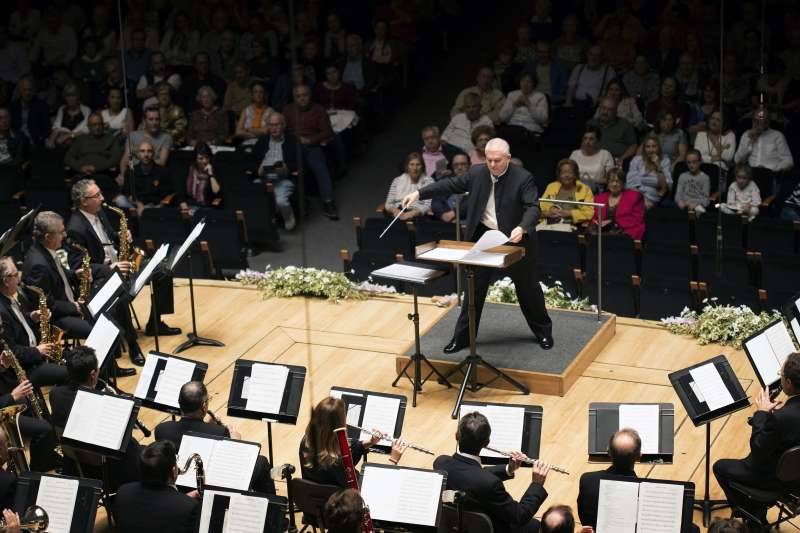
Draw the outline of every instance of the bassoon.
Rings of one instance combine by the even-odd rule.
[[[345,476],[347,487],[359,492],[359,486],[353,461],[347,434],[347,427],[333,429],[337,436],[342,464],[345,472]],[[365,503],[365,511],[362,518],[361,527],[362,533],[375,533],[369,511]]]

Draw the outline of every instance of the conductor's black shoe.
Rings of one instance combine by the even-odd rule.
[[[136,374],[136,370],[133,368],[128,368],[118,367],[115,371],[115,377],[128,377],[132,376]]]
[[[138,347],[131,349],[129,356],[132,363],[137,366],[144,366],[145,362],[145,358]]]
[[[454,338],[443,348],[443,352],[448,354],[457,352],[463,349],[468,346],[468,343],[461,342],[455,338]]]
[[[329,201],[327,202],[323,202],[323,212],[325,216],[331,220],[339,220],[339,216],[337,208],[333,201]]]
[[[543,350],[550,350],[554,345],[554,340],[552,336],[537,336],[536,339],[539,344]]]
[[[158,330],[158,336],[170,336],[179,335],[183,332],[181,329],[176,327],[172,327],[168,325],[164,322],[160,320]],[[155,329],[152,323],[148,322],[145,329],[145,336],[155,336]]]

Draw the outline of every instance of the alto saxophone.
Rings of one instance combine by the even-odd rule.
[[[87,248],[70,240],[68,245],[82,253],[81,275],[79,293],[79,300],[87,303],[91,290],[92,279],[91,272],[91,256]]]
[[[28,379],[26,372],[19,362],[17,358],[2,336],[4,327],[0,326],[0,346],[11,362],[12,367],[19,383],[22,383]],[[45,419],[45,413],[34,391],[28,397],[28,398],[33,408],[36,418]]]
[[[0,458],[0,461],[5,460],[8,468],[18,476],[25,472],[29,472],[29,466],[24,451],[24,443],[19,428],[19,417],[25,406],[15,404],[10,406],[0,409],[0,429],[5,433],[8,443],[7,450],[8,454],[6,458]]]
[[[138,248],[132,246],[131,238],[129,238],[128,223],[127,217],[122,209],[103,203],[104,207],[116,213],[120,219],[119,243],[118,260],[132,263],[131,270],[134,272],[138,271],[142,260],[145,254]]]
[[[200,495],[202,495],[205,481],[204,466],[201,456],[197,453],[194,453],[188,457],[182,469],[178,467],[178,475],[184,475],[189,469],[192,462],[194,462],[197,490]]]
[[[48,308],[46,295],[42,289],[36,286],[26,285],[26,287],[34,292],[38,295],[39,310],[40,316],[39,322],[40,332],[40,342],[43,344],[50,344],[52,347],[50,355],[47,357],[57,364],[63,364],[63,347],[62,340],[64,333],[62,329],[51,324],[51,314]]]

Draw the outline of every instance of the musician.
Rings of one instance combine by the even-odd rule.
[[[204,384],[198,381],[192,381],[183,385],[179,393],[179,404],[182,416],[180,420],[161,422],[155,429],[155,440],[169,440],[179,449],[184,435],[188,432],[192,432],[235,439],[241,439],[241,434],[229,425],[225,425],[222,421],[214,422],[214,418],[210,415],[208,405],[209,399],[208,392]],[[256,463],[251,484],[253,491],[269,494],[276,494],[274,483],[270,476],[271,465],[265,456],[259,456]],[[211,422],[204,421],[208,415]]]
[[[402,206],[407,207],[418,201],[468,192],[467,223],[467,237],[476,242],[487,230],[499,230],[508,235],[510,244],[523,247],[525,251],[524,257],[508,268],[508,274],[513,280],[520,307],[531,330],[542,349],[548,350],[553,347],[552,323],[545,307],[544,298],[539,282],[536,265],[537,248],[535,227],[539,217],[538,192],[532,175],[520,166],[511,164],[510,146],[501,138],[493,138],[485,147],[486,165],[475,165],[464,174],[440,180],[404,197]],[[469,305],[463,305],[452,340],[444,349],[444,353],[453,353],[469,346]],[[475,326],[477,331],[493,268],[475,268]]]
[[[338,398],[326,397],[312,409],[311,417],[300,445],[300,459],[302,478],[318,483],[338,486],[344,488],[348,487],[340,453],[338,439],[334,431],[337,428],[346,427],[346,403]],[[369,439],[362,441],[356,440],[351,442],[350,450],[354,467],[366,454],[368,449],[379,441],[380,437],[373,434]],[[392,463],[397,464],[408,445],[399,439],[393,442],[392,451],[389,459]]]
[[[563,505],[553,505],[542,515],[541,526],[541,533],[574,533],[575,529],[575,522],[572,510],[569,506]]]
[[[334,492],[328,499],[323,509],[324,525],[328,533],[359,533],[361,529],[361,525],[366,511],[365,503],[357,490],[349,488]]]
[[[491,432],[491,428],[487,418],[482,413],[474,412],[466,415],[459,421],[456,437],[459,452],[451,456],[440,456],[434,461],[433,469],[447,471],[447,489],[465,491],[467,495],[465,509],[485,513],[491,519],[495,533],[518,532],[533,533],[539,531],[539,522],[533,517],[548,495],[544,485],[550,466],[542,461],[536,461],[532,467],[531,482],[520,501],[516,502],[505,489],[503,481],[513,478],[526,456],[518,452],[512,452],[509,464],[482,468],[480,454],[481,449],[489,445]]]
[[[176,463],[176,448],[171,441],[156,441],[141,450],[140,459],[141,480],[124,484],[119,489],[115,499],[114,506],[117,530],[121,533],[157,532],[164,533],[194,533],[201,507],[197,490],[187,495],[176,490],[175,483],[178,476],[178,467]]]
[[[82,317],[81,305],[78,301],[77,285],[81,268],[76,271],[62,265],[56,254],[62,246],[65,234],[63,218],[57,213],[50,211],[44,211],[37,214],[34,220],[33,235],[34,241],[26,254],[23,267],[23,278],[26,284],[36,286],[43,290],[48,298],[48,307],[52,316],[52,323],[64,330],[66,334],[83,339],[89,336],[92,325]]]
[[[38,336],[38,328],[34,323],[33,317],[37,322],[40,317],[38,310],[31,313],[24,311],[17,299],[17,290],[20,284],[21,276],[12,258],[6,256],[0,258],[0,320],[2,324],[3,338],[14,353],[33,384],[38,387],[46,385],[54,385],[64,383],[67,378],[66,368],[61,365],[50,363],[46,359],[52,352],[53,346],[49,344],[40,344]],[[12,371],[13,381],[16,385],[16,377]]]
[[[712,469],[731,506],[743,508],[759,520],[761,524],[755,526],[760,529],[766,522],[767,507],[746,497],[732,488],[731,483],[737,482],[750,487],[769,490],[785,487],[776,477],[776,469],[778,461],[783,452],[800,444],[800,353],[796,352],[789,355],[783,365],[781,372],[781,385],[783,392],[787,397],[785,401],[771,400],[768,387],[760,391],[756,399],[757,410],[749,421],[752,428],[750,440],[750,453],[745,459],[722,459],[715,462]]]
[[[11,461],[9,450],[9,439],[4,429],[0,426],[0,466],[5,464],[5,468],[0,467],[0,508],[5,509],[13,508],[16,489],[17,476],[8,470],[8,466]]]

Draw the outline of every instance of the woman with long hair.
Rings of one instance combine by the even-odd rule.
[[[431,200],[420,200],[411,205],[406,211],[401,214],[402,208],[402,201],[405,196],[434,182],[433,178],[426,175],[424,161],[420,153],[412,152],[407,157],[405,162],[404,173],[394,178],[388,191],[384,206],[387,215],[394,217],[400,214],[400,220],[411,220],[416,217],[423,216],[431,212]]]
[[[611,80],[606,84],[604,96],[608,96],[612,97],[618,102],[617,107],[617,116],[626,120],[638,130],[644,130],[646,126],[645,121],[635,99],[629,95],[627,89],[619,77]],[[596,119],[600,111],[599,110],[595,114]]]
[[[195,158],[190,165],[186,181],[186,188],[184,198],[181,207],[186,208],[191,205],[202,207],[222,207],[222,189],[219,181],[214,172],[212,151],[208,144],[201,142],[195,145],[194,152]]]
[[[645,197],[645,206],[649,209],[659,204],[667,197],[672,185],[672,178],[669,158],[663,156],[661,147],[658,138],[654,136],[648,136],[642,146],[641,154],[634,157],[631,161],[627,176],[627,188],[637,190]]]

